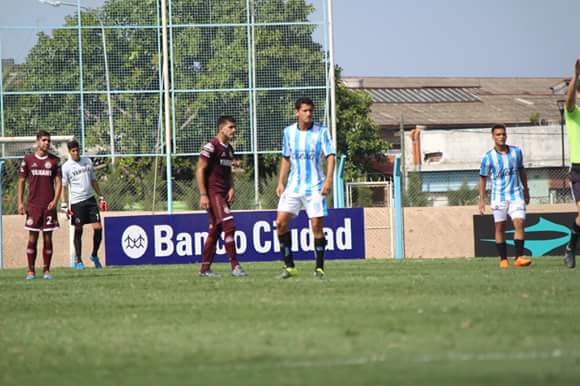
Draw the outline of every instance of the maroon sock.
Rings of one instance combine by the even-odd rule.
[[[37,252],[37,241],[30,241],[29,239],[27,246],[26,253],[28,265],[28,271],[31,272],[35,272],[35,263]]]
[[[227,255],[228,255],[232,269],[239,265],[236,254],[235,235],[235,224],[233,220],[229,220],[223,223],[224,237],[224,243]]]
[[[202,260],[200,270],[200,272],[205,272],[209,270],[214,258],[219,232],[221,230],[219,226],[212,225],[208,233],[208,236],[205,242],[202,256]]]
[[[43,268],[43,272],[47,272],[50,271],[51,260],[52,258],[53,253],[52,246],[52,240],[46,241],[48,240],[44,239],[43,246],[43,260],[44,264]]]

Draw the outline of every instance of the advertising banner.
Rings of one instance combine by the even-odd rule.
[[[106,265],[175,264],[186,264],[200,261],[208,229],[208,218],[206,213],[190,213],[186,214],[126,216],[118,217],[105,217],[106,257]],[[281,260],[279,244],[275,227],[276,211],[247,211],[233,213],[236,224],[236,242],[238,258],[241,262],[248,261],[270,261]],[[329,216],[324,219],[324,231],[327,243],[325,257],[329,259],[365,259],[364,211],[361,207],[351,209],[329,209]],[[297,260],[314,258],[314,242],[306,214],[302,211],[290,224],[294,256]],[[214,260],[220,262],[228,261],[223,244],[223,233]]]
[[[525,228],[525,247],[527,255],[532,256],[557,255],[563,255],[567,243],[571,232],[569,227],[574,221],[577,213],[569,212],[564,213],[530,213],[526,214]],[[495,242],[495,235],[493,215],[473,215],[474,229],[475,255],[479,257],[490,256],[497,257],[497,252]],[[509,219],[506,228],[506,242],[508,246],[508,256],[514,256],[514,245],[513,238],[514,230],[513,225]]]

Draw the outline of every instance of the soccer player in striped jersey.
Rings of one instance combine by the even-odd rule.
[[[500,268],[509,268],[509,263],[507,259],[507,247],[505,237],[505,232],[507,217],[509,215],[515,228],[514,243],[516,255],[514,265],[518,267],[531,265],[532,261],[524,256],[524,228],[526,204],[529,204],[529,193],[527,183],[527,177],[523,164],[523,157],[522,150],[515,146],[506,145],[507,135],[505,125],[497,124],[492,129],[492,136],[495,146],[483,156],[480,172],[480,194],[479,209],[481,214],[485,214],[485,199],[487,178],[491,179],[491,204],[495,225],[495,235],[496,245],[500,259]]]
[[[580,95],[580,82],[578,78],[580,77],[580,58],[575,61],[574,73],[568,88],[565,110],[565,116],[569,146],[569,155],[571,164],[570,171],[571,188],[577,211],[577,215],[571,229],[570,239],[566,247],[565,256],[565,263],[568,268],[575,268],[576,264],[576,254],[577,242],[580,232],[580,107],[576,105],[577,101],[577,95]]]
[[[331,191],[335,161],[335,150],[327,127],[314,123],[313,119],[314,103],[310,98],[299,98],[295,103],[297,122],[285,128],[283,134],[283,150],[277,189],[276,193],[280,198],[276,218],[277,233],[285,265],[281,278],[289,278],[298,275],[292,255],[292,243],[288,225],[291,219],[304,207],[309,218],[314,238],[315,254],[316,260],[315,277],[324,278],[324,252],[326,244],[323,231],[323,218],[328,215],[327,201],[326,197]],[[325,158],[327,162],[325,175],[322,169],[322,162]]]

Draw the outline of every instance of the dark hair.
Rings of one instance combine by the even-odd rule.
[[[39,130],[36,135],[36,139],[38,140],[43,137],[49,137],[50,139],[50,133],[44,130]]]
[[[506,126],[502,124],[496,124],[491,128],[491,132],[494,133],[495,130],[498,129],[504,129],[502,130],[507,131]]]
[[[231,123],[235,124],[237,123],[235,119],[231,116],[225,115],[219,117],[217,123],[218,128],[220,128],[227,123]]]
[[[295,102],[295,110],[299,110],[303,104],[313,107],[314,107],[314,103],[313,100],[307,97],[299,97]]]
[[[79,142],[77,140],[73,139],[67,143],[67,147],[69,151],[76,148],[79,149],[80,147]]]

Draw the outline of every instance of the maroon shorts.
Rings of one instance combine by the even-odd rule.
[[[227,203],[225,195],[219,194],[209,194],[209,207],[208,211],[209,221],[210,225],[216,225],[233,218],[229,204]]]
[[[26,219],[24,228],[31,231],[35,231],[40,232],[40,231],[49,232],[58,229],[59,226],[58,221],[57,210],[55,209],[49,210],[45,208],[37,207],[28,207],[26,213]]]

